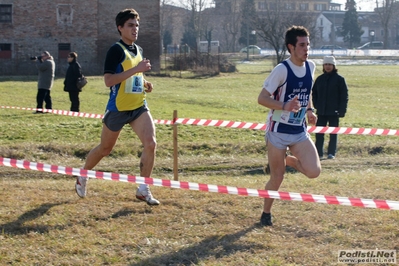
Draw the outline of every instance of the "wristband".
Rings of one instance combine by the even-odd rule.
[[[314,111],[314,108],[307,108],[307,111],[312,111],[314,114],[315,109]]]

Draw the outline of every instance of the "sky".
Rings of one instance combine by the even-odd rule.
[[[357,3],[358,11],[373,11],[375,7],[375,0],[357,0],[356,3]],[[341,6],[341,10],[344,10],[345,8],[345,6],[346,0],[332,0],[331,2],[335,3],[342,4]],[[361,8],[361,10],[358,9]]]

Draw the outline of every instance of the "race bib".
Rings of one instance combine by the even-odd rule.
[[[278,122],[290,125],[298,126],[302,125],[304,118],[306,114],[306,108],[302,108],[297,112],[292,112],[280,110],[275,110],[272,117],[272,120]]]
[[[138,94],[143,93],[143,87],[144,89],[143,80],[143,76],[141,75],[137,75],[139,76],[132,76],[125,81],[125,93],[129,93]]]

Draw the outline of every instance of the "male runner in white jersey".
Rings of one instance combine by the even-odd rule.
[[[129,124],[132,129],[137,135],[143,145],[143,150],[140,160],[140,176],[145,177],[150,177],[154,166],[156,145],[155,128],[146,100],[146,93],[153,91],[153,84],[144,79],[143,72],[149,71],[151,67],[150,61],[144,58],[142,48],[135,44],[138,37],[140,16],[134,9],[125,9],[118,13],[115,20],[118,31],[120,33],[121,39],[108,50],[104,67],[104,81],[107,87],[110,87],[110,97],[106,108],[106,112],[103,119],[103,125],[100,144],[89,152],[85,164],[83,168],[89,170],[95,167],[103,157],[107,156],[111,152],[124,125]],[[150,205],[159,205],[159,201],[153,197],[148,185],[142,183],[136,191],[136,198],[146,202]],[[75,188],[79,197],[86,197],[86,192],[87,178],[78,176],[76,181]]]
[[[311,105],[312,102],[310,98],[315,68],[314,62],[308,60],[309,42],[309,33],[307,29],[301,26],[292,26],[286,31],[285,40],[285,44],[290,54],[290,58],[277,65],[272,71],[265,81],[262,89],[258,97],[258,103],[270,109],[266,123],[267,124],[265,138],[268,149],[268,161],[270,169],[270,178],[264,189],[276,191],[278,190],[284,178],[286,165],[290,166],[294,168],[310,178],[314,178],[318,177],[321,171],[320,161],[314,144],[307,131],[306,116],[310,124],[316,124],[317,118]],[[262,226],[272,226],[271,213],[271,208],[274,200],[266,198],[264,201],[264,207],[260,222]],[[292,155],[285,155],[288,147]]]

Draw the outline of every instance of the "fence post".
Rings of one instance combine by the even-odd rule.
[[[178,117],[177,114],[177,110],[174,110],[173,113],[173,141],[174,157],[173,164],[174,180],[177,181],[178,181],[178,150],[177,135],[178,137],[177,130],[177,126],[178,126],[176,122]]]

